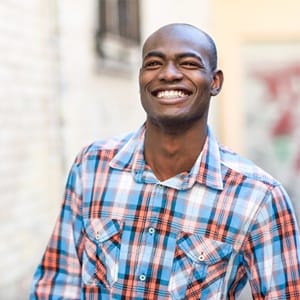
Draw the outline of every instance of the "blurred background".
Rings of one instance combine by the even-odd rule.
[[[253,160],[283,182],[293,201],[298,217],[300,213],[300,46],[300,2],[296,0],[282,1],[262,0],[139,0],[0,0],[0,217],[0,300],[27,300],[32,275],[42,255],[60,208],[67,173],[75,156],[81,148],[95,140],[136,129],[144,120],[145,116],[140,106],[137,75],[140,63],[140,45],[148,35],[162,25],[172,22],[185,22],[193,24],[209,32],[215,39],[219,53],[219,67],[224,70],[225,78],[223,90],[219,96],[212,101],[210,123],[221,142]],[[246,291],[242,299],[251,299]]]

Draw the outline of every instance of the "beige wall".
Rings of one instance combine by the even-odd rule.
[[[245,153],[245,143],[244,126],[245,114],[243,101],[242,97],[243,93],[242,76],[242,58],[241,51],[242,45],[248,42],[255,42],[264,41],[271,42],[300,41],[300,20],[299,16],[300,4],[298,0],[291,0],[287,2],[267,0],[263,1],[255,0],[254,1],[238,0],[225,1],[221,0],[213,0],[211,10],[212,10],[211,29],[217,43],[220,59],[220,67],[224,70],[225,76],[225,82],[220,98],[219,130],[221,139],[224,143],[230,146],[241,153]]]

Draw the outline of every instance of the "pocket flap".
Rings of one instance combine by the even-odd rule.
[[[232,246],[229,244],[215,240],[209,239],[200,235],[195,235],[184,233],[182,237],[177,241],[178,246],[184,251],[186,255],[196,263],[204,263],[209,265],[213,265],[219,261],[229,258],[232,252]]]
[[[113,219],[104,219],[92,218],[94,219],[90,219],[86,220],[85,224],[86,228],[86,232],[90,239],[95,242],[97,243],[101,243],[109,239],[116,234],[120,232],[121,228],[121,223],[119,220]]]

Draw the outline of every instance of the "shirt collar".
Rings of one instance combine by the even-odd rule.
[[[190,188],[197,182],[210,188],[222,190],[223,188],[223,184],[221,170],[221,164],[220,153],[218,144],[211,131],[208,127],[206,141],[202,151],[190,172],[185,174],[180,174],[163,182],[160,182],[146,165],[144,158],[144,143],[145,125],[143,125],[137,132],[130,137],[128,141],[118,152],[112,160],[110,164],[112,168],[131,172],[135,180],[140,183],[147,183],[160,184],[181,190]]]

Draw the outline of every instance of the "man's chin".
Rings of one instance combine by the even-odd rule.
[[[186,130],[194,125],[196,121],[196,119],[177,117],[171,116],[173,117],[164,116],[163,117],[155,118],[148,118],[148,122],[163,129],[167,131],[174,132],[179,132],[183,130]]]

